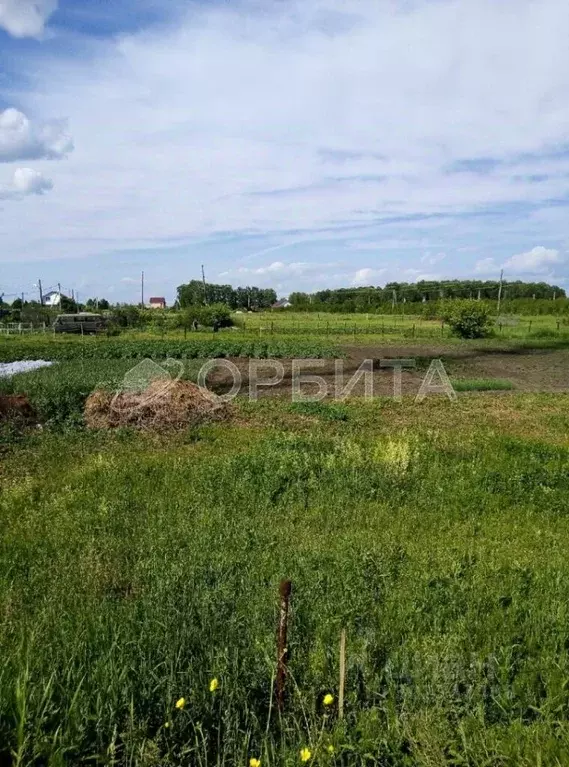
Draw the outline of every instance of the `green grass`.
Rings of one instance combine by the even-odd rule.
[[[126,373],[137,363],[133,360],[123,359],[82,359],[59,362],[52,366],[15,375],[9,378],[0,378],[0,394],[26,394],[43,425],[72,427],[82,425],[85,401],[91,392],[99,388],[115,390],[120,386]],[[184,360],[182,378],[196,381],[200,367],[204,360]]]
[[[423,405],[382,401],[298,408],[271,398],[238,404],[235,424],[211,426],[169,438],[75,431],[31,433],[4,456],[1,470],[0,631],[0,748],[4,762],[19,765],[247,765],[250,757],[260,757],[263,765],[299,765],[299,748],[310,747],[313,765],[563,765],[569,763],[568,546],[569,443],[566,395],[515,395],[507,398],[465,398],[454,404],[433,397]],[[289,692],[284,717],[279,718],[272,699],[278,583],[285,576],[293,581]],[[346,718],[339,723],[336,706],[322,707],[324,693],[338,694],[338,645],[341,628],[347,629]],[[183,712],[174,708],[181,695],[188,701]],[[208,684],[215,676],[221,684],[213,695]]]
[[[452,382],[453,387],[457,392],[478,391],[487,391],[510,390],[514,388],[512,383],[510,381],[503,379],[493,379],[453,379]]]

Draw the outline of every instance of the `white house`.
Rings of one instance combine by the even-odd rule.
[[[61,301],[64,296],[58,291],[51,291],[43,295],[43,305],[51,307],[56,307],[61,305]]]

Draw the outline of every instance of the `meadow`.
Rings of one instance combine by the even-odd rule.
[[[569,588],[567,493],[569,489],[569,395],[462,396],[456,403],[429,397],[423,405],[385,400],[293,404],[281,398],[234,402],[233,421],[165,435],[85,431],[78,416],[84,391],[104,379],[111,385],[122,377],[129,360],[72,360],[1,383],[4,390],[27,391],[49,420],[42,430],[4,436],[0,469],[2,539],[0,561],[0,759],[12,765],[246,765],[255,758],[263,765],[330,765],[565,765],[569,760],[569,626],[566,595]],[[285,577],[293,582],[289,635],[290,669],[284,713],[278,713],[274,698],[278,583]],[[339,640],[342,629],[348,634],[345,716],[338,715]]]
[[[194,380],[204,359],[211,355],[322,356],[339,355],[341,347],[314,334],[255,339],[234,331],[200,338],[127,333],[117,338],[10,337],[0,343],[0,360],[47,358],[58,364],[0,381],[0,394],[26,393],[43,428],[0,427],[0,764],[40,767],[75,765],[241,767],[311,765],[423,767],[566,765],[569,761],[569,566],[566,555],[569,544],[569,394],[516,393],[507,379],[469,376],[467,361],[453,382],[460,395],[456,403],[434,395],[417,405],[411,398],[292,403],[284,397],[234,400],[230,421],[171,433],[86,430],[82,415],[85,399],[95,387],[116,388],[141,356],[181,358],[186,379]],[[288,646],[290,661],[284,710],[279,712],[274,696],[279,582],[293,582]],[[339,714],[339,643],[342,630],[347,635],[345,716]]]

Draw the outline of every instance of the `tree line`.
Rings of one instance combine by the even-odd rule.
[[[360,287],[323,290],[312,293],[294,292],[289,297],[292,310],[303,311],[325,311],[347,313],[355,312],[384,313],[401,310],[401,304],[425,304],[456,299],[473,299],[497,301],[500,294],[504,303],[517,299],[538,300],[552,300],[566,297],[565,290],[558,286],[540,282],[504,281],[501,286],[498,281],[456,280],[420,281],[416,283],[392,282],[382,287]]]
[[[216,304],[223,304],[234,310],[256,310],[269,308],[277,301],[277,293],[271,288],[264,289],[252,286],[234,288],[230,285],[208,283],[198,280],[193,280],[177,287],[177,303],[180,308],[185,309],[191,307]]]

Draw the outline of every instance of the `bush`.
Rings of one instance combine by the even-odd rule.
[[[472,299],[465,299],[451,302],[445,309],[444,319],[450,326],[454,334],[462,338],[467,339],[482,338],[488,335],[490,331],[491,319],[489,308],[486,303]]]
[[[230,308],[227,305],[220,303],[204,306],[190,306],[183,310],[180,320],[181,327],[190,328],[195,319],[200,325],[207,327],[212,327],[216,321],[219,327],[229,327],[233,325]]]

